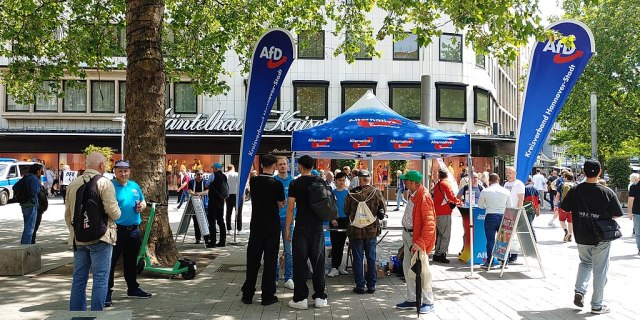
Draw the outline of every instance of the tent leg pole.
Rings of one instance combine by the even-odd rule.
[[[479,277],[474,271],[474,232],[473,205],[475,205],[475,196],[472,192],[473,188],[472,187],[473,171],[472,160],[471,155],[467,155],[467,162],[469,182],[469,211],[469,233],[468,237],[470,244],[470,274],[465,277],[468,279],[478,279]]]

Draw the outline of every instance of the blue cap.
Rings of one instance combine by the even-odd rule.
[[[130,168],[130,164],[128,160],[119,160],[115,162],[114,168],[124,169],[128,169]]]
[[[223,167],[221,163],[217,162],[213,164],[212,167],[213,168],[222,169]]]
[[[311,174],[315,176],[319,176],[320,174],[320,172],[315,169],[314,168],[311,172]]]

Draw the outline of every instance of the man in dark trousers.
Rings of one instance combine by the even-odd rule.
[[[225,198],[222,194],[222,189],[223,183],[226,183],[227,178],[222,171],[223,167],[221,163],[217,162],[212,165],[213,172],[210,176],[210,183],[208,189],[208,209],[207,216],[209,223],[209,227],[211,240],[207,246],[207,248],[220,247],[225,247],[226,241],[226,230],[224,218],[224,208]],[[216,227],[213,222],[216,222],[220,231],[220,240],[216,244]]]
[[[280,222],[279,209],[284,207],[285,200],[283,184],[273,178],[273,174],[276,166],[277,158],[273,155],[268,154],[261,157],[262,174],[251,179],[250,184],[252,209],[249,240],[247,250],[247,264],[246,279],[242,287],[242,296],[241,301],[246,304],[251,304],[255,289],[260,262],[264,253],[264,264],[261,287],[262,293],[262,305],[270,305],[278,302],[276,295],[276,284],[273,280],[276,274],[277,263],[280,239]]]

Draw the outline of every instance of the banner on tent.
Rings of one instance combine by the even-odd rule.
[[[245,113],[245,121],[241,143],[239,172],[239,182],[236,194],[243,194],[249,173],[271,110],[280,90],[283,81],[294,59],[293,39],[289,32],[283,29],[270,29],[261,36],[253,52]],[[242,196],[237,198],[237,208],[241,207]]]
[[[562,107],[595,50],[595,45],[592,33],[587,26],[577,20],[563,20],[549,26],[548,29],[554,30],[565,36],[575,36],[574,46],[570,47],[563,43],[561,39],[548,39],[542,42],[538,42],[533,51],[525,91],[523,107],[521,112],[519,130],[517,137],[515,157],[517,176],[521,181],[526,181],[549,134],[560,112]]]

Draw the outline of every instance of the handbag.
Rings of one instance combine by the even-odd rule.
[[[619,224],[615,220],[611,219],[606,219],[604,220],[593,220],[594,224],[594,230],[596,235],[600,242],[607,242],[615,240],[621,237],[622,235]],[[592,212],[587,206],[582,194],[578,193],[583,204],[587,210],[587,211]]]
[[[441,189],[441,185],[439,181],[438,183],[438,187],[445,200],[448,202],[450,208],[452,209],[456,208],[457,205],[454,203],[449,201],[446,196],[445,193],[443,193]]]

